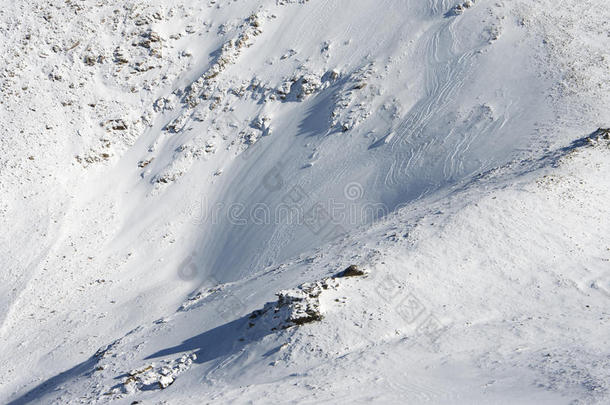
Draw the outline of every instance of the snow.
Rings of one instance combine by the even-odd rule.
[[[610,126],[608,12],[603,0],[555,2],[422,1],[164,1],[94,2],[86,0],[51,4],[42,1],[16,2],[0,10],[1,87],[0,136],[0,337],[0,402],[7,403],[429,403],[603,403],[609,400],[608,304],[610,285],[609,145],[606,132],[595,130]],[[366,272],[356,277],[332,277],[354,264]]]

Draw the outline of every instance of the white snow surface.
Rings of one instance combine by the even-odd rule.
[[[0,12],[0,301],[0,404],[144,403],[159,404],[375,403],[392,404],[610,404],[610,147],[610,109],[610,11],[606,0],[476,0],[241,0],[17,1],[5,4]],[[353,264],[364,274],[349,276],[338,274]]]

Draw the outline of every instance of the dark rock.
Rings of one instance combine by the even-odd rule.
[[[291,322],[298,326],[305,324],[322,320],[322,316],[319,312],[313,311],[307,311],[305,316],[303,316],[291,319]],[[290,326],[285,326],[285,328],[289,327]]]
[[[362,276],[366,273],[362,270],[356,265],[350,265],[349,267],[333,276],[333,278],[342,278],[347,277]]]
[[[606,139],[610,139],[610,128],[598,128],[593,135],[596,136],[597,136],[598,140],[599,138]]]

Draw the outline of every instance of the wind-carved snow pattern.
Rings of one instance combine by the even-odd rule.
[[[610,292],[608,273],[608,153],[609,97],[608,10],[605,0],[552,2],[436,0],[381,2],[276,0],[81,1],[49,2],[9,1],[0,13],[0,90],[0,226],[0,339],[0,397],[14,403],[126,402],[177,403],[303,402],[449,403],[478,402],[608,402],[607,303]],[[360,278],[331,277],[352,262],[372,271]]]

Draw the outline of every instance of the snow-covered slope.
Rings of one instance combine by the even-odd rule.
[[[595,129],[610,126],[608,11],[604,0],[554,2],[422,1],[153,1],[16,2],[0,12],[3,57],[0,156],[1,217],[0,328],[0,398],[10,403],[166,402],[171,403],[325,402],[436,403],[602,403],[609,398],[608,301],[610,297],[607,133]],[[363,276],[331,277],[351,264],[365,270]]]

